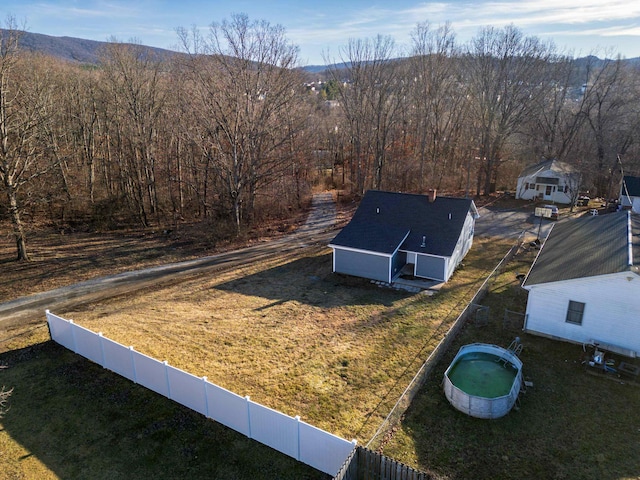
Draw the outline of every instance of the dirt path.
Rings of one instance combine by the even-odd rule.
[[[275,254],[294,251],[314,244],[327,243],[335,235],[336,209],[331,193],[314,194],[311,211],[305,224],[294,233],[285,237],[253,246],[193,260],[175,263],[98,278],[40,293],[23,297],[0,304],[0,331],[23,325],[43,322],[45,309],[56,310],[84,303],[91,302],[138,290],[153,285],[177,281],[196,275],[223,269],[233,268],[246,263],[259,261]]]

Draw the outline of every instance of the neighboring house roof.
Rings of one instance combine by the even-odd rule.
[[[469,210],[477,217],[477,211],[472,199],[445,197],[436,197],[435,201],[430,202],[428,196],[422,195],[369,190],[365,194],[351,221],[329,244],[333,247],[342,247],[387,254],[391,254],[398,249],[427,254],[442,256],[451,256],[459,238]]]
[[[636,197],[640,197],[640,177],[625,175],[623,178],[622,195],[625,196]]]
[[[527,177],[539,174],[546,171],[552,171],[558,174],[572,174],[576,173],[576,169],[568,163],[562,162],[555,159],[549,159],[528,167],[523,170],[518,177]]]
[[[524,287],[538,284],[631,271],[639,274],[640,258],[640,217],[627,211],[597,216],[585,216],[575,219],[562,221],[555,225],[549,234],[523,283]]]

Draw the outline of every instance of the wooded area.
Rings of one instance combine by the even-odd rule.
[[[450,25],[435,28],[426,23],[416,25],[410,52],[403,52],[390,37],[351,40],[339,53],[339,58],[328,58],[321,89],[308,88],[313,78],[299,66],[298,49],[287,40],[284,29],[242,14],[212,25],[207,35],[195,30],[178,29],[183,52],[163,58],[141,45],[113,40],[102,50],[98,65],[77,64],[20,49],[21,31],[10,18],[0,41],[0,217],[11,221],[19,259],[28,260],[24,224],[36,220],[63,229],[109,229],[127,226],[174,228],[184,222],[202,221],[219,236],[240,235],[245,228],[270,217],[285,216],[301,206],[315,184],[360,195],[369,188],[413,192],[434,188],[457,194],[482,195],[515,188],[517,175],[526,165],[554,157],[576,167],[583,173],[583,189],[600,196],[616,195],[621,172],[639,171],[640,104],[639,63],[616,58],[601,60],[594,56],[577,59],[559,53],[554,45],[525,35],[516,26],[483,28],[468,44],[458,44]]]

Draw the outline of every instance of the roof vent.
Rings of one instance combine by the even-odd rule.
[[[426,247],[426,236],[423,236],[422,239],[421,247],[424,248]]]
[[[380,213],[380,209],[378,208],[376,208],[376,213],[379,214]]]
[[[453,219],[452,218],[452,214],[450,212],[448,216],[449,220]]]
[[[428,192],[428,198],[430,203],[433,203],[436,199],[437,194],[436,189],[429,189]]]

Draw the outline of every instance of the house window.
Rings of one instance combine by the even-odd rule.
[[[564,193],[567,193],[568,191],[568,185],[565,185],[564,188]]]
[[[567,312],[566,322],[577,325],[582,325],[584,311],[585,307],[585,303],[573,301],[570,300]]]

